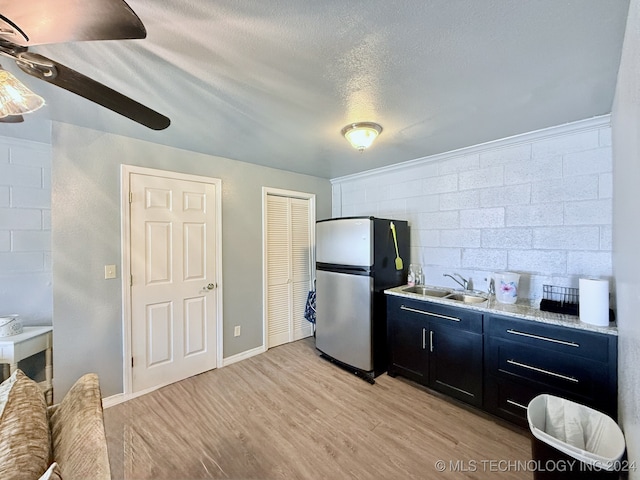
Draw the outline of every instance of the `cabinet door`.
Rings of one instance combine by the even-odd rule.
[[[427,348],[428,322],[422,321],[392,310],[388,319],[388,336],[390,360],[388,372],[391,376],[401,375],[422,384],[428,384],[428,352]]]
[[[482,406],[482,353],[483,335],[464,331],[457,328],[431,324],[428,333],[429,359],[429,386],[437,390],[468,403],[478,406]]]

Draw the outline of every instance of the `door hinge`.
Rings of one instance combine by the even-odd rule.
[[[131,204],[133,199],[133,195],[131,191],[129,193],[129,203]]]
[[[131,366],[133,369],[134,365],[134,357],[131,357]]]
[[[130,275],[130,286],[134,285],[133,284],[133,277],[134,276]]]

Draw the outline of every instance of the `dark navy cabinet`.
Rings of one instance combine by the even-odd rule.
[[[389,351],[390,358],[388,372],[390,376],[401,375],[419,383],[476,406],[482,406],[482,398],[483,314],[475,311],[433,303],[413,300],[402,297],[389,296],[387,303],[387,316]]]
[[[464,331],[459,328],[435,324],[430,326],[430,337],[431,347],[429,371],[429,386],[442,392],[476,406],[482,406],[482,354],[483,338],[482,334]]]
[[[526,411],[528,403],[537,395],[547,393],[578,402],[617,418],[617,336],[591,331],[496,314],[392,295],[387,295],[388,350],[389,358],[388,374],[393,377],[399,375],[463,401],[521,426],[527,427]]]
[[[617,336],[497,315],[485,315],[485,350],[484,354],[485,384],[484,407],[487,411],[526,427],[526,408],[530,400],[538,394],[547,393],[569,399],[596,409],[616,418],[617,396]]]
[[[407,313],[402,307],[408,305],[412,305],[412,302],[397,302],[395,298],[388,298],[387,307],[388,312],[387,317],[389,356],[388,374],[394,377],[398,374],[424,385],[428,384],[429,351],[425,346],[429,328],[428,318]]]

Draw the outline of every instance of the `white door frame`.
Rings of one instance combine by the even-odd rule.
[[[216,328],[216,368],[223,366],[223,324],[222,291],[223,287],[222,276],[222,235],[221,180],[216,178],[121,164],[121,242],[122,258],[121,271],[123,296],[122,300],[123,320],[123,388],[125,397],[132,397],[142,395],[163,385],[159,385],[150,389],[133,394],[131,357],[132,359],[131,332],[132,325],[131,312],[131,244],[129,194],[130,174],[138,174],[212,184],[216,186],[216,250],[214,254],[216,258],[216,279],[217,287],[211,294],[217,295]]]
[[[267,195],[272,195],[309,200],[310,204],[310,223],[311,227],[310,236],[311,247],[315,246],[315,233],[316,209],[316,195],[308,193],[281,189],[269,187],[262,187],[262,239],[263,279],[262,283],[263,287],[263,348],[265,352],[268,348],[268,342],[267,321],[268,317],[267,294],[267,246],[266,242],[267,234]],[[315,281],[315,247],[311,249],[311,281]]]

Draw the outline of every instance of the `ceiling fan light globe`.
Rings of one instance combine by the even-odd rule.
[[[359,123],[354,123],[347,126],[342,129],[342,134],[353,147],[361,152],[371,146],[382,130],[381,126],[372,122],[361,122]]]
[[[42,107],[45,103],[44,99],[30,90],[12,74],[5,70],[0,70],[0,118],[8,116],[20,115],[32,112]]]

